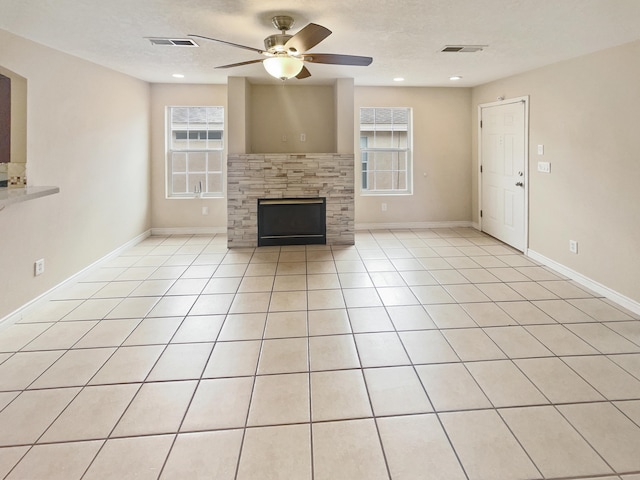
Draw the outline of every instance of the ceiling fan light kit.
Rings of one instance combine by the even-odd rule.
[[[268,73],[274,77],[283,80],[283,81],[297,76],[303,70],[303,61],[294,57],[286,55],[278,55],[273,57],[268,58],[263,61],[263,65]]]
[[[319,54],[305,55],[305,53],[329,36],[332,32],[323,26],[311,23],[306,26],[294,35],[290,35],[286,33],[294,23],[293,17],[283,15],[272,17],[272,23],[281,33],[268,36],[264,41],[265,50],[255,48],[226,41],[193,34],[189,36],[225,44],[239,48],[252,51],[267,57],[263,60],[253,60],[215,67],[218,68],[229,68],[262,62],[265,69],[270,75],[283,81],[294,77],[302,79],[312,76],[309,70],[304,66],[304,62],[357,66],[366,66],[372,63],[372,57],[335,54]]]

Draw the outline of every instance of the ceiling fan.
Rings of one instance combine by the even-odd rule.
[[[281,15],[272,17],[272,24],[282,33],[271,35],[264,39],[264,50],[204,36],[192,34],[188,36],[221,43],[251,51],[264,55],[267,59],[259,59],[220,66],[215,68],[230,68],[262,62],[268,73],[276,78],[283,80],[295,77],[299,79],[304,79],[312,75],[303,63],[314,63],[359,66],[367,66],[371,64],[373,59],[369,57],[337,54],[312,54],[306,52],[327,38],[332,32],[328,29],[318,24],[310,23],[294,35],[287,34],[293,25],[294,20],[291,16]]]

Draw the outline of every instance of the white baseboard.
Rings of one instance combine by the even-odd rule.
[[[151,230],[148,230],[135,237],[106,255],[74,274],[35,298],[4,317],[0,319],[0,326],[5,326],[5,324],[10,324],[14,323],[22,318],[25,311],[39,302],[48,300],[54,294],[56,290],[75,280],[90,270],[118,256],[127,249],[136,245],[151,235]]]
[[[396,229],[424,229],[447,228],[473,228],[479,231],[479,224],[467,221],[442,221],[438,222],[425,222],[371,223],[356,223],[354,229],[357,231],[367,230]],[[200,235],[223,234],[227,232],[227,227],[170,227],[164,228],[160,227],[151,229],[151,235]]]
[[[356,231],[365,230],[376,230],[387,229],[391,230],[396,229],[424,229],[447,228],[471,227],[475,228],[473,223],[468,221],[441,221],[439,222],[417,222],[395,223],[356,223],[354,228]]]
[[[168,228],[151,228],[151,235],[208,235],[226,233],[227,231],[227,227],[172,227]]]
[[[630,311],[640,315],[640,303],[620,293],[615,291],[610,288],[575,271],[528,248],[526,255],[536,261],[551,268],[561,274],[573,280],[591,290],[611,300]]]

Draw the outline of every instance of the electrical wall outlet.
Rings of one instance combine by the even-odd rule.
[[[387,211],[387,203],[382,203],[381,206],[381,210],[383,211]]]
[[[301,133],[300,136],[300,142],[306,142],[306,135],[305,133]]]
[[[203,206],[202,209],[202,215],[209,215],[209,207],[205,206]]]
[[[570,240],[569,243],[569,251],[572,253],[577,254],[578,252],[578,242],[574,240]]]
[[[45,263],[44,259],[39,259],[34,262],[34,276],[38,276],[44,273],[45,269]]]

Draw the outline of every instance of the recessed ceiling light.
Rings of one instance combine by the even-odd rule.
[[[175,78],[184,78],[184,74],[174,73],[176,74],[171,75]]]
[[[464,77],[460,76],[452,76],[448,78],[452,81],[454,81],[460,80]]]
[[[403,77],[397,77],[393,79],[395,82],[401,82],[405,80]]]

